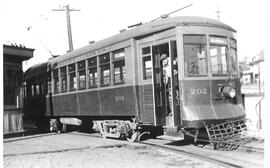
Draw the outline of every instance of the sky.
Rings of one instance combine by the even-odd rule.
[[[21,44],[29,48],[35,49],[33,58],[23,63],[23,69],[24,71],[32,65],[46,61],[51,57],[51,53],[55,55],[65,54],[68,49],[68,42],[65,12],[56,12],[51,9],[60,9],[69,4],[71,9],[79,9],[80,11],[71,12],[71,23],[74,49],[87,45],[89,41],[98,41],[118,33],[122,29],[127,29],[128,26],[141,22],[145,23],[154,19],[163,14],[169,13],[193,3],[193,6],[173,14],[169,17],[180,16],[199,16],[217,19],[217,12],[218,8],[220,12],[220,21],[229,25],[237,30],[238,55],[240,59],[247,57],[252,57],[264,50],[267,65],[270,64],[268,57],[270,53],[270,11],[270,0],[94,0],[45,0],[0,0],[0,37],[1,43],[7,44],[14,43]],[[269,98],[266,97],[265,102],[270,102]],[[269,73],[270,66],[266,67]],[[270,128],[269,124],[266,128]]]
[[[48,0],[44,1],[38,0],[2,0],[0,5],[1,29],[1,39],[2,43],[7,44],[13,43],[22,44],[28,48],[34,48],[34,58],[23,63],[24,70],[37,63],[44,62],[51,58],[51,53],[54,55],[63,55],[69,49],[68,42],[66,20],[65,12],[53,11],[51,9],[62,9],[68,3],[71,9],[78,9],[81,11],[71,11],[71,25],[74,49],[87,45],[89,41],[98,41],[118,33],[122,29],[127,29],[128,26],[141,22],[147,22],[156,18],[163,14],[171,12],[188,5],[193,4],[192,6],[171,15],[169,17],[180,16],[199,16],[217,19],[217,10],[220,10],[220,21],[229,25],[237,30],[238,48],[238,54],[240,59],[254,56],[268,47],[267,42],[267,38],[269,34],[270,26],[269,22],[266,22],[270,15],[267,11],[270,7],[268,0],[172,0],[100,0],[96,1],[82,0]]]

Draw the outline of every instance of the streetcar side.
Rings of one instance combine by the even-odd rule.
[[[130,121],[140,115],[139,114],[136,80],[134,59],[134,40],[128,39],[109,46],[106,46],[98,44],[92,44],[90,51],[84,50],[82,55],[75,52],[71,54],[69,59],[64,59],[50,62],[51,68],[52,90],[51,97],[47,96],[47,106],[51,106],[51,112],[47,111],[47,114],[52,113],[55,118],[65,124],[72,124],[79,125],[82,123],[86,123],[90,126],[92,121],[99,120],[126,120]],[[75,123],[79,120],[83,122]]]
[[[24,119],[26,120],[30,120],[34,121],[37,127],[43,129],[45,125],[46,126],[48,127],[49,117],[51,116],[46,116],[46,97],[47,95],[50,91],[50,78],[48,78],[47,68],[48,62],[46,62],[39,64],[35,65],[27,70],[24,74],[23,78],[24,88],[24,95],[23,99],[24,105],[23,112],[24,110]]]
[[[128,138],[133,141],[137,141],[143,132],[142,127],[146,126],[163,127],[165,134],[176,133],[185,133],[189,130],[195,130],[195,141],[200,129],[206,129],[211,140],[209,131],[216,126],[221,124],[224,128],[228,126],[243,126],[245,115],[240,87],[240,79],[237,61],[237,49],[235,33],[236,31],[229,26],[211,19],[196,17],[178,17],[174,18],[167,18],[144,24],[101,41],[81,48],[49,61],[48,68],[49,79],[51,90],[46,97],[46,116],[50,116],[53,120],[63,124],[78,125],[94,121],[94,125],[104,136]]]

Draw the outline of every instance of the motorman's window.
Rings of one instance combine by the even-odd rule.
[[[31,84],[31,96],[34,97],[36,93],[35,90],[35,86],[34,82],[32,83]]]
[[[22,83],[23,87],[23,98],[27,98],[27,94],[28,96],[26,86],[26,82],[24,82]]]
[[[59,91],[59,82],[58,69],[55,69],[53,72],[54,86],[54,93],[58,93]]]
[[[40,91],[42,96],[46,95],[47,93],[47,85],[46,78],[46,74],[43,74],[41,77],[40,86],[41,84]]]
[[[104,54],[99,56],[100,70],[100,84],[101,86],[110,85],[111,81],[110,64],[110,54],[108,53],[106,54]]]
[[[93,57],[93,58],[88,59],[88,70],[89,80],[88,78],[89,82],[88,82],[89,84],[89,88],[97,87],[98,80],[97,69],[97,57]]]
[[[113,75],[114,73],[114,83],[117,84],[124,83],[125,81],[125,53],[124,49],[123,49],[113,52],[113,59],[114,71]]]
[[[86,69],[85,60],[78,62],[78,67],[79,81],[79,89],[85,89],[86,87]]]
[[[229,63],[230,71],[231,71],[233,75],[237,75],[238,71],[237,70],[237,44],[235,39],[230,39],[230,53],[229,55],[230,59]]]
[[[48,93],[51,93],[52,92],[51,83],[51,73],[48,73],[47,76],[47,83],[48,81],[47,85],[48,89],[47,87],[48,90]]]
[[[206,36],[204,35],[185,35],[183,36],[184,46],[184,50],[185,70],[185,74],[188,76],[203,76],[207,75],[207,65],[206,46]]]
[[[76,90],[77,86],[76,70],[75,64],[72,64],[68,66],[69,76],[69,90],[71,91]]]
[[[61,92],[66,92],[67,90],[67,78],[66,67],[62,67],[61,69],[60,67],[60,73],[61,87]]]
[[[36,80],[35,83],[35,89],[36,93],[35,96],[39,96],[41,94],[40,91],[40,81],[39,77],[36,77],[35,80]]]
[[[36,83],[36,96],[41,96],[43,94],[42,87],[42,82],[40,77],[38,77]]]
[[[211,70],[213,75],[225,74],[229,74],[227,52],[228,51],[227,42],[227,38],[225,37],[210,36],[209,38],[210,42],[210,52]]]
[[[144,47],[146,48],[142,48],[143,69],[143,79],[145,80],[152,79],[152,66],[151,55],[151,51],[150,47]]]
[[[27,81],[26,84],[26,97],[29,98],[31,97],[31,86],[30,81]]]

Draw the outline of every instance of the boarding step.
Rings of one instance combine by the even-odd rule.
[[[184,140],[184,134],[178,130],[181,130],[179,129],[181,128],[177,127],[164,126],[163,129],[163,133],[164,135],[158,137],[158,138],[172,140]]]

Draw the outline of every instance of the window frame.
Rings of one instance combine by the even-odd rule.
[[[53,93],[55,94],[60,93],[60,86],[59,73],[59,69],[57,68],[58,69],[54,69],[52,73],[53,73]]]
[[[53,72],[49,71],[50,72],[46,74],[47,82],[47,91],[49,94],[52,93],[52,75],[51,77],[52,74],[51,73]]]
[[[228,37],[226,36],[213,35],[209,35],[209,55],[210,69],[211,71],[210,72],[212,76],[225,76],[229,75],[230,71],[229,73],[229,67],[228,62],[229,64],[229,59],[230,59],[228,54],[229,50]],[[212,46],[217,47],[225,47],[225,52],[224,56],[225,54],[226,70],[228,72],[224,73],[213,73],[212,60],[213,57],[211,55],[211,48]],[[211,37],[218,38],[226,39],[226,45],[224,44],[219,43],[215,42],[212,42],[211,44]],[[217,61],[221,60],[221,63],[224,63],[223,62],[222,57],[222,55],[219,59],[219,55],[216,55],[217,59],[218,59]],[[222,69],[223,72],[223,64],[222,64],[221,65]],[[219,72],[219,69],[218,70]]]
[[[87,76],[86,71],[86,64],[85,60],[81,60],[83,61],[79,61],[77,64],[78,74],[78,82],[77,80],[78,85],[78,89],[81,90],[86,89],[86,74]],[[81,80],[80,76],[81,78],[81,73],[85,74],[83,75],[82,76],[84,76],[84,80]],[[81,86],[82,82],[83,84],[81,88]],[[82,65],[82,66],[79,65],[83,64]]]
[[[111,55],[109,51],[108,53],[102,54],[98,56],[99,62],[99,67],[100,71],[98,72],[100,72],[99,77],[100,87],[108,86],[111,85],[111,59],[110,57]],[[104,73],[106,71],[108,70],[108,72],[109,70],[108,75],[105,76]],[[108,83],[104,83],[105,80],[103,80],[108,78],[109,83],[108,81]],[[105,61],[105,57],[107,57],[106,59]],[[103,57],[104,59],[101,58]]]
[[[113,81],[114,85],[123,84],[125,83],[126,74],[125,61],[125,49],[123,48],[124,49],[120,49],[112,52],[112,57],[113,61],[112,59],[113,69]],[[120,75],[119,79],[120,79],[117,83],[116,81],[116,75],[118,75]],[[120,67],[118,68],[120,68],[119,73],[119,74],[118,73],[116,74],[116,68]],[[120,55],[120,54],[123,56],[117,56],[115,55]],[[116,66],[116,65],[120,65],[121,66]]]
[[[78,84],[77,79],[76,67],[76,63],[71,63],[73,64],[68,65],[68,71],[69,85],[69,91],[75,91],[77,88],[77,82]],[[72,79],[71,76],[73,75],[75,74],[75,75]],[[74,66],[74,71],[72,68],[71,70],[72,66]],[[74,80],[75,78],[76,80]],[[71,87],[72,86],[74,87]]]
[[[235,58],[235,63],[236,69],[235,74],[233,70],[232,72],[233,77],[234,76],[238,76],[239,72],[238,62],[237,47],[237,40],[235,38],[229,37],[229,53],[230,51],[229,56],[230,61],[229,61],[232,65],[231,54],[231,50],[232,50],[236,51],[233,53],[235,53],[235,57],[234,60]],[[231,42],[234,41],[234,44]]]
[[[88,73],[88,88],[94,88],[98,87],[98,83],[99,79],[97,64],[98,58],[99,57],[96,56],[92,57],[88,59],[87,58],[88,64],[87,71],[88,71],[87,75]],[[94,70],[95,71],[93,74],[91,70]],[[93,78],[90,77],[91,73],[93,76]],[[91,80],[93,83],[93,85],[91,85]],[[90,62],[93,60],[93,63]]]
[[[183,34],[183,49],[184,69],[184,73],[185,77],[207,77],[209,72],[208,61],[209,58],[208,57],[207,40],[207,34]],[[203,59],[204,57],[204,64],[205,70],[204,68],[205,73],[203,74],[188,74],[187,60],[185,52],[185,45],[198,45],[203,46],[204,50],[205,53]],[[204,37],[204,40],[197,42],[191,41],[185,42],[185,36],[199,36]],[[199,59],[197,56],[197,65],[199,60]],[[199,68],[198,66],[198,70],[199,72]]]
[[[152,80],[153,76],[153,72],[152,57],[152,51],[151,46],[146,46],[141,48],[142,64],[142,70],[143,80]],[[150,61],[151,65],[151,67],[150,68],[146,68],[146,66],[145,62],[148,62],[146,61]],[[151,76],[147,76],[147,75],[147,71],[149,71],[150,69],[150,73],[148,73],[149,74],[151,74]],[[144,52],[144,51],[142,50],[147,49],[150,48],[148,49],[150,50],[145,53]]]
[[[68,84],[66,83],[68,83],[67,78],[67,70],[66,66],[62,67],[60,69],[60,76],[61,88],[61,92],[67,92],[68,91],[68,87],[67,89],[68,85],[67,87]],[[63,77],[65,79],[65,83],[63,81]],[[63,85],[65,84],[65,89],[62,88],[64,88]]]

